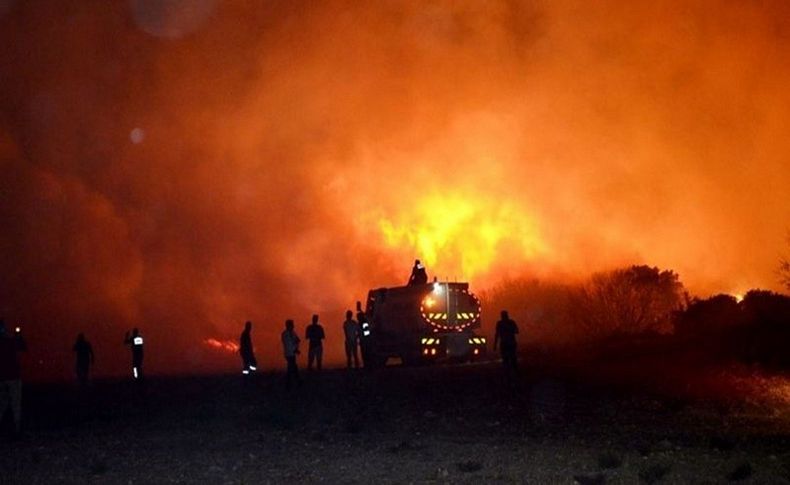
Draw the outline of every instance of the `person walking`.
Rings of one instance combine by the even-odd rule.
[[[85,338],[84,333],[79,333],[73,348],[76,358],[76,364],[75,369],[79,384],[84,388],[88,383],[89,373],[90,367],[94,364],[95,356],[91,345]]]
[[[257,371],[257,361],[255,357],[251,337],[252,321],[246,321],[244,329],[240,336],[239,343],[239,350],[242,360],[243,365],[242,374],[246,378]]]
[[[319,322],[319,316],[315,314],[312,317],[312,323],[306,327],[305,338],[309,341],[308,354],[308,359],[307,370],[312,372],[314,361],[319,372],[322,368],[322,357],[323,351],[322,342],[325,337],[324,329]]]
[[[13,433],[14,438],[21,436],[21,395],[22,391],[21,368],[18,357],[18,353],[28,350],[26,344],[22,336],[20,327],[16,327],[13,335],[9,335],[4,321],[0,319],[0,423],[8,409],[12,413]]]
[[[360,330],[358,322],[353,319],[353,314],[351,310],[346,311],[346,318],[343,324],[343,328],[345,337],[345,349],[347,361],[347,368],[352,368],[352,356],[353,358],[353,364],[355,369],[359,369],[358,343],[360,336]]]
[[[509,317],[508,312],[503,310],[501,313],[501,319],[497,322],[493,347],[495,352],[499,343],[503,365],[505,369],[514,373],[517,371],[517,345],[516,336],[519,332],[517,324]]]
[[[282,332],[281,337],[284,355],[287,363],[286,384],[286,389],[290,389],[293,383],[301,384],[296,359],[300,352],[299,347],[300,340],[294,329],[294,324],[293,320],[289,319],[285,321],[285,330]]]
[[[130,345],[132,354],[132,368],[134,380],[141,381],[143,377],[144,338],[140,334],[138,329],[134,328],[131,332],[131,336],[127,330],[124,341],[124,345]]]

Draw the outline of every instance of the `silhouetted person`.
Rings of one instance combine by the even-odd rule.
[[[363,367],[369,368],[371,365],[370,356],[371,334],[371,329],[370,324],[367,319],[366,313],[362,309],[360,301],[356,301],[356,306],[357,312],[356,316],[360,331],[359,338],[359,344],[360,344]]]
[[[17,353],[28,350],[18,326],[15,330],[13,335],[9,335],[4,321],[0,319],[0,423],[7,409],[11,410],[14,429],[14,436],[19,436],[21,432],[21,370]]]
[[[499,343],[503,365],[508,370],[517,371],[517,347],[516,336],[519,332],[516,322],[510,319],[507,311],[501,311],[501,319],[497,322],[493,348],[495,352]]]
[[[322,342],[325,337],[324,328],[318,323],[319,315],[313,315],[311,324],[306,327],[305,338],[309,341],[308,356],[308,363],[307,367],[308,371],[312,371],[314,360],[318,371],[322,370],[322,357],[323,351]]]
[[[294,321],[289,319],[285,323],[285,329],[281,335],[281,339],[283,347],[284,356],[287,362],[286,387],[288,390],[294,382],[301,384],[296,361],[296,356],[300,353],[299,348],[300,339],[294,330]]]
[[[243,368],[242,373],[244,376],[248,376],[257,371],[257,361],[254,354],[251,336],[252,321],[246,321],[244,329],[240,336],[239,350],[243,363]]]
[[[345,337],[345,349],[347,360],[347,368],[352,368],[352,356],[354,369],[359,368],[358,343],[360,336],[360,331],[359,324],[352,318],[353,314],[351,310],[346,311],[346,318],[343,324],[343,329]]]
[[[140,334],[137,328],[133,328],[131,334],[127,331],[124,341],[125,344],[131,346],[132,358],[132,364],[133,376],[135,380],[142,380],[143,376],[143,358],[144,354],[143,349],[143,338]]]
[[[428,280],[427,274],[425,268],[421,263],[419,259],[417,259],[414,264],[411,275],[408,282],[408,285],[419,285],[426,284]]]
[[[76,375],[81,386],[87,385],[88,381],[90,367],[93,365],[95,357],[91,344],[86,340],[83,333],[79,333],[73,348],[76,358]]]

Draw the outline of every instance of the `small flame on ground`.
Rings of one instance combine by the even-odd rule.
[[[220,340],[213,338],[208,338],[204,340],[204,344],[208,346],[219,350],[223,350],[229,352],[235,353],[239,351],[239,345],[231,340]]]

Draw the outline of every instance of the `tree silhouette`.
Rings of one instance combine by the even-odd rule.
[[[744,352],[743,343],[749,332],[743,310],[735,297],[725,294],[720,294],[704,299],[696,298],[690,301],[685,310],[676,314],[674,323],[675,335],[683,345],[692,350],[697,357],[724,361],[743,358]]]
[[[589,334],[602,336],[608,334],[632,334],[648,332],[668,333],[672,330],[671,323],[672,314],[683,307],[683,286],[680,282],[677,274],[670,270],[660,270],[655,267],[641,265],[595,274],[576,294],[574,307],[578,318]]]
[[[753,362],[760,362],[771,365],[786,368],[790,367],[790,354],[786,351],[790,343],[790,297],[764,290],[751,290],[745,296],[742,303],[743,312],[747,325],[739,340],[746,353],[747,360]]]

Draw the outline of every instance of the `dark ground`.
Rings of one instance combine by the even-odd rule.
[[[240,375],[151,379],[142,388],[127,382],[99,382],[84,392],[73,386],[26,386],[24,400],[26,434],[22,441],[0,443],[0,482],[5,483],[412,483],[728,483],[790,483],[790,405],[775,397],[755,396],[735,379],[722,384],[722,378],[678,380],[660,372],[604,378],[594,369],[571,373],[558,368],[528,366],[515,385],[507,386],[496,363],[412,368],[391,367],[372,372],[333,370],[307,376],[302,388],[286,393],[281,374],[261,374],[253,385],[242,389]],[[666,382],[675,382],[676,390],[669,391]]]

